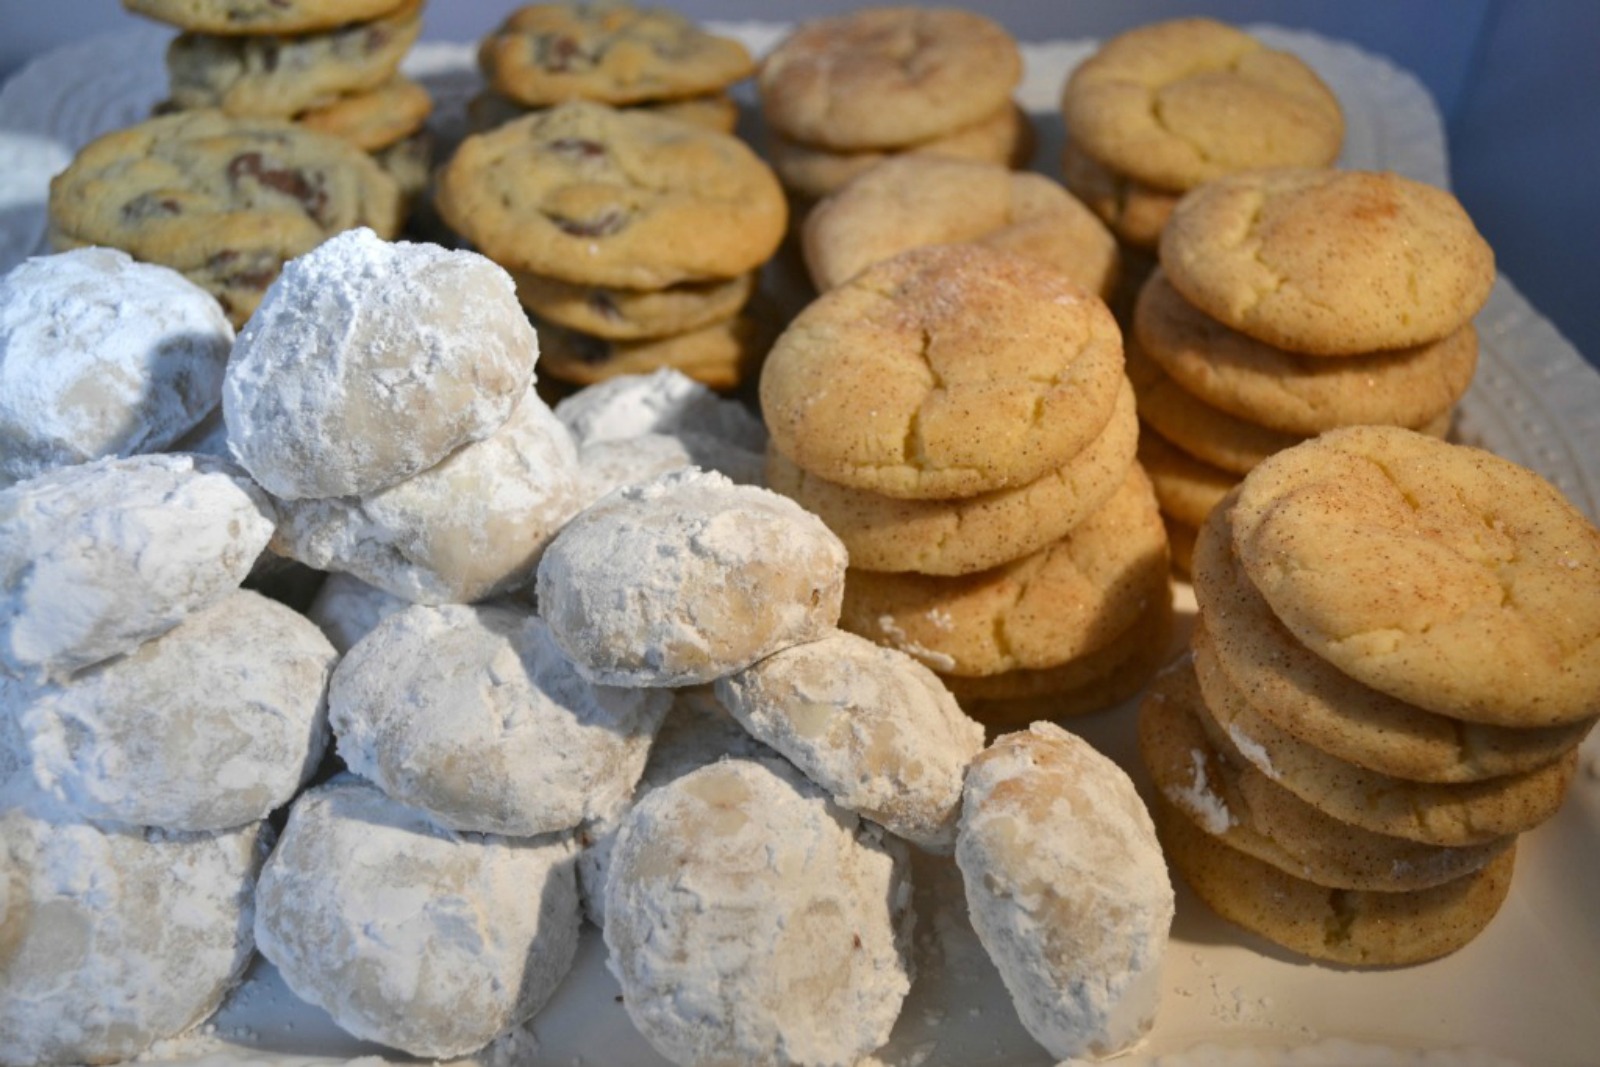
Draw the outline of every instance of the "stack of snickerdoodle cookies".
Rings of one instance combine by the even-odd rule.
[[[1180,565],[1198,527],[1224,492],[1266,457],[1328,429],[1361,424],[1398,425],[1444,437],[1455,405],[1472,381],[1478,345],[1471,321],[1487,298],[1495,276],[1493,253],[1453,195],[1392,173],[1287,168],[1230,174],[1196,189],[1179,203],[1160,241],[1161,265],[1139,291],[1128,347],[1128,367],[1146,429],[1140,457],[1156,485]]]
[[[772,170],[739,138],[640,110],[623,110],[592,101],[573,101],[537,112],[466,139],[438,177],[436,204],[445,223],[514,275],[521,301],[539,321],[542,371],[561,381],[581,385],[620,375],[672,368],[716,389],[733,390],[758,366],[773,333],[770,317],[749,303],[757,285],[757,270],[775,252],[787,226],[787,202]]]
[[[373,155],[411,197],[425,188],[433,150],[425,126],[433,104],[427,89],[399,73],[400,63],[421,33],[423,0],[338,0],[332,3],[301,0],[123,0],[128,10],[178,27],[182,32],[171,42],[166,57],[170,95],[162,110],[217,109],[230,116],[253,119],[292,119],[309,128],[336,136]]]
[[[1020,166],[1032,155],[1033,137],[1029,119],[1011,97],[1022,76],[1022,55],[1013,37],[993,20],[973,12],[950,8],[880,7],[801,23],[762,59],[757,82],[762,112],[771,134],[768,155],[786,187],[801,201],[818,200],[890,155],[910,152]]]
[[[1539,475],[1490,454],[1395,427],[1356,427],[1331,432],[1265,460],[1212,511],[1198,537],[1193,574],[1199,613],[1190,655],[1163,674],[1140,710],[1140,750],[1161,794],[1155,810],[1169,858],[1201,898],[1222,916],[1299,953],[1354,964],[1407,964],[1451,953],[1483,929],[1506,897],[1517,836],[1556,814],[1574,771],[1578,747],[1600,708],[1600,533]]]
[[[807,306],[776,341],[761,378],[760,402],[771,433],[768,484],[822,517],[851,553],[841,627],[912,654],[938,672],[972,716],[994,727],[1102,708],[1136,692],[1163,654],[1171,607],[1166,539],[1149,482],[1134,461],[1138,426],[1116,326],[1103,302],[1056,271],[1012,253],[973,244],[915,248],[867,268]]]

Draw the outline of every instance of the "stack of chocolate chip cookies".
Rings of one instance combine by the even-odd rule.
[[[248,119],[287,119],[339,138],[374,156],[410,197],[424,189],[431,161],[431,146],[424,127],[433,105],[426,88],[398,73],[401,62],[421,32],[423,0],[206,0],[123,0],[128,10],[176,26],[182,31],[167,48],[169,98],[161,110],[216,109],[229,116]]]
[[[1223,493],[1266,457],[1329,429],[1362,424],[1397,425],[1444,437],[1455,405],[1470,386],[1478,355],[1472,320],[1487,298],[1495,276],[1493,253],[1453,195],[1391,173],[1285,168],[1228,175],[1190,192],[1173,214],[1160,243],[1161,266],[1142,287],[1135,308],[1126,358],[1145,427],[1140,457],[1156,485],[1180,565],[1198,527]]]
[[[1029,119],[1011,97],[1022,76],[1021,50],[1002,26],[974,12],[945,8],[871,8],[801,23],[763,58],[757,80],[761,109],[771,134],[768,155],[787,189],[801,202],[815,201],[892,154],[916,152],[1016,166],[1026,165],[1034,145]]]
[[[758,304],[750,305],[759,269],[775,252],[787,227],[787,203],[772,170],[736,137],[656,115],[574,100],[468,137],[439,174],[435,204],[446,224],[514,275],[521,302],[538,320],[542,371],[563,382],[582,386],[620,375],[672,368],[717,390],[731,391],[752,377],[771,340],[775,325]]]
[[[778,339],[762,373],[760,399],[771,436],[767,482],[823,518],[851,553],[841,627],[909,653],[936,670],[972,716],[995,728],[1108,707],[1138,690],[1164,654],[1171,609],[1166,539],[1149,482],[1134,461],[1138,426],[1116,326],[1103,302],[1062,275],[1021,256],[973,243],[915,248],[869,267],[805,307]]]
[[[1339,155],[1344,137],[1343,115],[1335,95],[1309,66],[1291,54],[1268,48],[1248,33],[1209,18],[1188,18],[1147,24],[1110,39],[1071,73],[1063,89],[1061,106],[1068,139],[1061,159],[1064,183],[1099,215],[1126,246],[1135,262],[1148,262],[1169,216],[1184,192],[1230,172],[1263,167],[1330,165]]]
[[[711,34],[676,12],[660,8],[640,8],[624,3],[568,3],[531,4],[517,9],[479,43],[479,65],[488,86],[467,107],[474,130],[487,130],[532,111],[571,100],[590,100],[622,108],[636,108],[732,134],[740,112],[728,88],[754,73],[755,61],[740,41]]]
[[[1507,895],[1517,837],[1556,813],[1574,772],[1578,748],[1600,708],[1600,533],[1537,474],[1487,453],[1395,427],[1356,427],[1330,432],[1263,462],[1212,512],[1198,538],[1193,575],[1199,614],[1190,655],[1162,675],[1140,711],[1140,750],[1160,792],[1155,812],[1169,858],[1203,900],[1224,917],[1299,953],[1349,964],[1389,965],[1419,962],[1454,951],[1484,928]]]

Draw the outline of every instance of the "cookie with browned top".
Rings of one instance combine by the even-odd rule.
[[[1343,116],[1335,96],[1308,65],[1292,54],[1267,48],[1248,33],[1209,18],[1189,18],[1146,24],[1108,40],[1070,74],[1061,97],[1067,133],[1083,152],[1113,171],[1159,189],[1182,191],[1232,171],[1265,167],[1329,165],[1337,158],[1344,134]]]
[[[467,138],[439,175],[436,203],[445,221],[492,259],[508,268],[583,284],[649,289],[695,280],[735,277],[764,263],[776,249],[787,226],[787,203],[772,170],[737,138],[664,118],[582,101],[557,106]]]
[[[138,259],[174,267],[218,297],[237,326],[247,318],[284,263],[336,233],[366,225],[383,237],[394,237],[401,223],[400,193],[395,184],[365,153],[337,138],[274,119],[236,119],[208,110],[164,116],[103,136],[83,148],[70,166],[52,181],[49,208],[52,241],[59,250],[93,244],[121,248]]]
[[[327,103],[342,95],[370,91],[390,81],[421,30],[422,0],[407,0],[391,11],[371,21],[344,24],[325,31],[295,35],[224,36],[212,34],[183,33],[172,41],[165,56],[172,103],[183,109],[216,108],[237,116],[288,117]]]
[[[1104,302],[1056,272],[1015,254],[973,245],[946,245],[910,250],[872,267],[808,305],[778,338],[761,375],[761,403],[776,447],[800,466],[828,480],[886,495],[920,499],[964,497],[1031,482],[1066,464],[1104,428],[1123,380],[1120,333]]]
[[[974,12],[945,8],[880,7],[802,22],[763,58],[757,79],[762,111],[770,127],[789,140],[838,151],[893,148],[924,141],[994,114],[1007,102],[1022,73],[1021,54],[1013,38],[997,22]]]
[[[731,318],[747,305],[755,291],[758,278],[753,270],[729,279],[688,282],[656,289],[633,289],[573,283],[542,275],[523,272],[513,273],[519,299],[528,310],[544,321],[608,340],[631,341],[658,338],[704,328]]]
[[[719,91],[755,72],[755,61],[740,41],[710,33],[675,11],[616,2],[592,3],[536,3],[518,8],[480,42],[478,62],[492,90],[524,106],[539,107],[581,98],[619,105],[689,97]]]
[[[341,24],[368,21],[390,14],[407,0],[123,0],[123,6],[134,13],[164,22],[190,32],[219,35],[296,34],[328,30]]]

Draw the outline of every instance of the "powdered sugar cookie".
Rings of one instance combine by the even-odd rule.
[[[223,400],[232,451],[264,488],[282,500],[372,494],[432,466],[463,445],[487,437],[504,423],[532,383],[539,345],[505,272],[483,257],[430,245],[388,242],[363,229],[346,232],[287,264],[239,338],[227,370]]]
[[[75,819],[37,796],[23,799],[13,790],[0,805],[0,945],[7,961],[0,969],[0,1060],[8,1064],[107,1063],[135,1058],[157,1041],[181,1035],[208,1017],[242,975],[252,955],[252,896],[271,835],[263,822],[214,834],[185,834],[96,824]]]
[[[621,439],[592,442],[579,449],[579,472],[584,485],[585,506],[620,486],[649,481],[662,474],[688,467],[696,467],[722,474],[738,484],[764,486],[764,457],[719,438],[697,433],[683,433],[678,435],[650,434]]]
[[[420,1056],[443,1059],[472,1053],[539,1010],[571,968],[581,923],[574,870],[575,847],[567,834],[517,840],[444,831],[418,811],[387,799],[378,787],[342,774],[296,800],[282,837],[261,874],[256,900],[256,943],[297,996],[326,1010],[347,1032]]]
[[[582,502],[576,454],[567,431],[531,389],[504,425],[486,439],[459,450],[434,467],[370,496],[285,501],[280,507],[282,522],[273,543],[275,550],[317,569],[345,570],[397,596],[421,603],[469,602],[509,592],[528,581],[547,542]]]
[[[720,475],[692,471],[672,472],[644,485],[623,487],[575,516],[552,541],[538,567],[537,594],[554,638],[585,676],[602,685],[675,686],[705,682],[738,670],[786,646],[823,636],[838,622],[847,553],[836,537],[816,518],[786,498],[754,487],[738,486]]]
[[[22,687],[0,699],[18,719],[27,741],[35,781],[85,818],[184,831],[223,830],[259,820],[290,800],[317,767],[327,742],[325,688],[337,654],[315,626],[296,611],[242,589],[129,653],[80,672],[61,683]]]
[[[887,1040],[909,986],[910,894],[906,850],[873,826],[834,806],[821,791],[783,763],[725,759],[653,790],[631,810],[618,835],[606,892],[608,966],[620,983],[629,1017],[656,1050],[678,1064],[749,1063],[854,1064]]]
[[[874,265],[806,306],[775,342],[762,371],[759,398],[775,447],[798,465],[828,480],[885,495],[920,499],[964,497],[1033,481],[1064,465],[1102,431],[1111,415],[1123,380],[1120,332],[1103,302],[1061,275],[1020,256],[971,244],[913,249]]]
[[[740,402],[723,397],[678,371],[663,369],[646,374],[624,375],[586,387],[555,404],[554,414],[569,428],[577,445],[655,433],[677,434],[684,431],[708,434],[757,453],[764,451],[768,434],[761,421]]]
[[[497,606],[418,606],[385,620],[348,653],[335,671],[329,694],[330,718],[342,757],[351,770],[378,784],[391,798],[422,809],[445,827],[522,837],[572,829],[607,812],[631,796],[670,698],[665,692],[590,685],[554,645],[542,620],[525,612]]]
[[[217,602],[238,587],[273,534],[275,516],[266,496],[233,465],[194,455],[149,455],[62,468],[0,491],[0,667],[15,675],[62,675],[132,649],[176,625],[189,614]]]
[[[343,572],[327,574],[305,613],[318,626],[341,656],[384,619],[410,606],[411,602]]]
[[[984,747],[983,727],[967,717],[935,674],[907,655],[843,632],[785,649],[715,683],[716,696],[749,731],[789,759],[843,807],[881,824],[892,832],[933,852],[952,850],[966,764]]]
[[[136,262],[123,252],[107,248],[89,248],[29,259],[0,278],[0,485],[13,483],[53,468],[113,455],[122,456],[163,450],[195,426],[220,400],[222,375],[233,341],[233,329],[214,297],[168,267]]]
[[[1151,1027],[1160,994],[1160,969],[1174,912],[1174,894],[1151,819],[1126,773],[1083,741],[1051,723],[1034,723],[1027,731],[1004,735],[974,761],[967,775],[956,853],[974,929],[998,968],[1026,1029],[1056,1057],[1108,1056],[1135,1045]]]

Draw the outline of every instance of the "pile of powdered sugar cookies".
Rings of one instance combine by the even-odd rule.
[[[0,952],[0,1061],[33,1064],[127,1060],[203,1021],[261,952],[292,991],[352,1034],[417,1057],[468,1056],[536,1017],[571,970],[585,919],[598,926],[630,1020],[673,1062],[857,1063],[888,1041],[917,969],[911,851],[959,865],[973,919],[1030,1031],[1057,1056],[1109,1054],[1138,1041],[1151,1024],[1174,898],[1149,817],[1125,773],[1069,733],[1045,726],[995,742],[917,658],[841,630],[848,553],[820,518],[763,485],[767,430],[748,410],[673,371],[608,380],[549,407],[535,390],[538,344],[507,274],[484,257],[351,231],[288,263],[236,339],[219,318],[203,397],[186,371],[155,436],[165,454],[82,431],[36,452],[65,458],[1,491],[0,732]],[[330,573],[304,615],[243,586],[270,559]],[[28,271],[73,276],[90,252],[30,261]],[[1043,929],[1083,951],[1034,953],[1020,932]],[[146,327],[148,348],[197,331],[165,319]],[[143,275],[101,285],[130,304]],[[35,316],[74,305],[32,292]],[[35,360],[45,342],[11,327]]]

